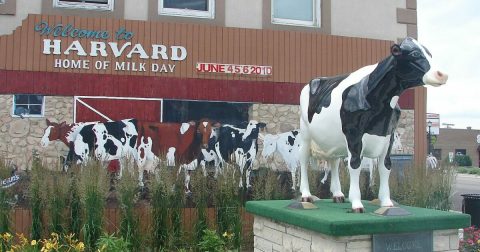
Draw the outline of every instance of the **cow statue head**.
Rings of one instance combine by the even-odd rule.
[[[395,63],[396,74],[401,81],[401,85],[405,89],[425,84],[433,86],[440,86],[446,83],[448,79],[448,75],[438,70],[433,63],[431,55],[427,48],[422,45],[413,38],[408,37],[399,45],[395,43],[391,48],[391,53],[395,60],[396,64]]]
[[[61,123],[57,123],[51,122],[47,119],[46,118],[46,123],[47,127],[44,131],[44,133],[41,139],[41,146],[46,148],[49,144],[49,142],[57,140],[61,140],[62,136],[62,132],[65,132],[64,128],[68,127],[68,126],[65,121]]]

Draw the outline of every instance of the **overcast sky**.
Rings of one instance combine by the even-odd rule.
[[[470,126],[475,129],[480,129],[480,0],[417,0],[418,14],[418,23],[419,41],[431,51],[434,61],[441,70],[449,74],[449,79],[446,85],[438,88],[428,87],[427,112],[440,114],[440,123],[454,123],[453,128],[463,128]]]

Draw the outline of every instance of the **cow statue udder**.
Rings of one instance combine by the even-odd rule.
[[[393,206],[390,196],[388,181],[391,165],[390,152],[393,141],[393,133],[396,127],[400,114],[400,109],[397,103],[399,97],[406,89],[424,85],[439,86],[446,83],[448,76],[433,67],[430,52],[413,38],[407,38],[400,44],[394,44],[391,48],[391,55],[374,65],[364,67],[350,74],[332,77],[326,77],[314,79],[303,88],[300,97],[300,106],[301,114],[300,118],[301,140],[300,154],[301,174],[300,190],[303,201],[312,201],[312,196],[309,189],[307,167],[310,154],[311,141],[315,141],[326,161],[348,156],[348,166],[350,178],[349,198],[353,212],[363,212],[364,208],[362,204],[359,186],[360,163],[363,157],[379,158],[378,168],[380,176],[379,198],[381,205],[386,207]],[[343,202],[344,196],[341,190],[338,174],[338,161],[332,168],[332,176],[331,189],[335,201]]]

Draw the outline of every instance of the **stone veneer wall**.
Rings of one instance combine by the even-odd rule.
[[[291,251],[314,252],[368,252],[372,251],[372,235],[364,235],[336,237],[323,234],[301,228],[291,225],[274,221],[270,219],[255,215],[254,220],[254,252],[274,252]],[[459,245],[458,229],[451,229],[449,230],[439,230],[433,231],[433,252],[449,252],[458,251]]]
[[[252,120],[256,120],[267,124],[266,130],[262,134],[276,134],[285,132],[299,128],[299,106],[297,105],[260,104],[254,104],[249,112],[250,118]],[[391,154],[408,154],[413,155],[414,149],[414,110],[403,110],[398,124],[397,131],[400,135],[402,146],[402,150],[393,150]],[[261,152],[263,148],[262,141],[259,141],[259,153],[257,157],[257,162],[256,166],[268,166],[274,169],[287,170],[286,166],[279,155],[275,155],[273,160],[264,160],[261,156]]]
[[[45,104],[44,117],[26,117],[22,119],[18,117],[12,117],[13,95],[0,95],[0,104],[5,105],[0,108],[0,154],[6,161],[16,165],[21,169],[29,169],[31,164],[33,150],[36,150],[45,165],[48,165],[50,169],[59,169],[58,162],[60,156],[64,156],[68,151],[67,146],[59,141],[51,142],[47,148],[41,147],[40,142],[46,127],[45,117],[54,122],[60,122],[65,121],[70,124],[73,119],[73,97],[49,96],[45,96]]]

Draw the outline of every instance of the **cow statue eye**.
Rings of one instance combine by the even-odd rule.
[[[410,56],[415,57],[415,58],[420,57],[420,53],[417,51],[413,51],[410,55]]]

